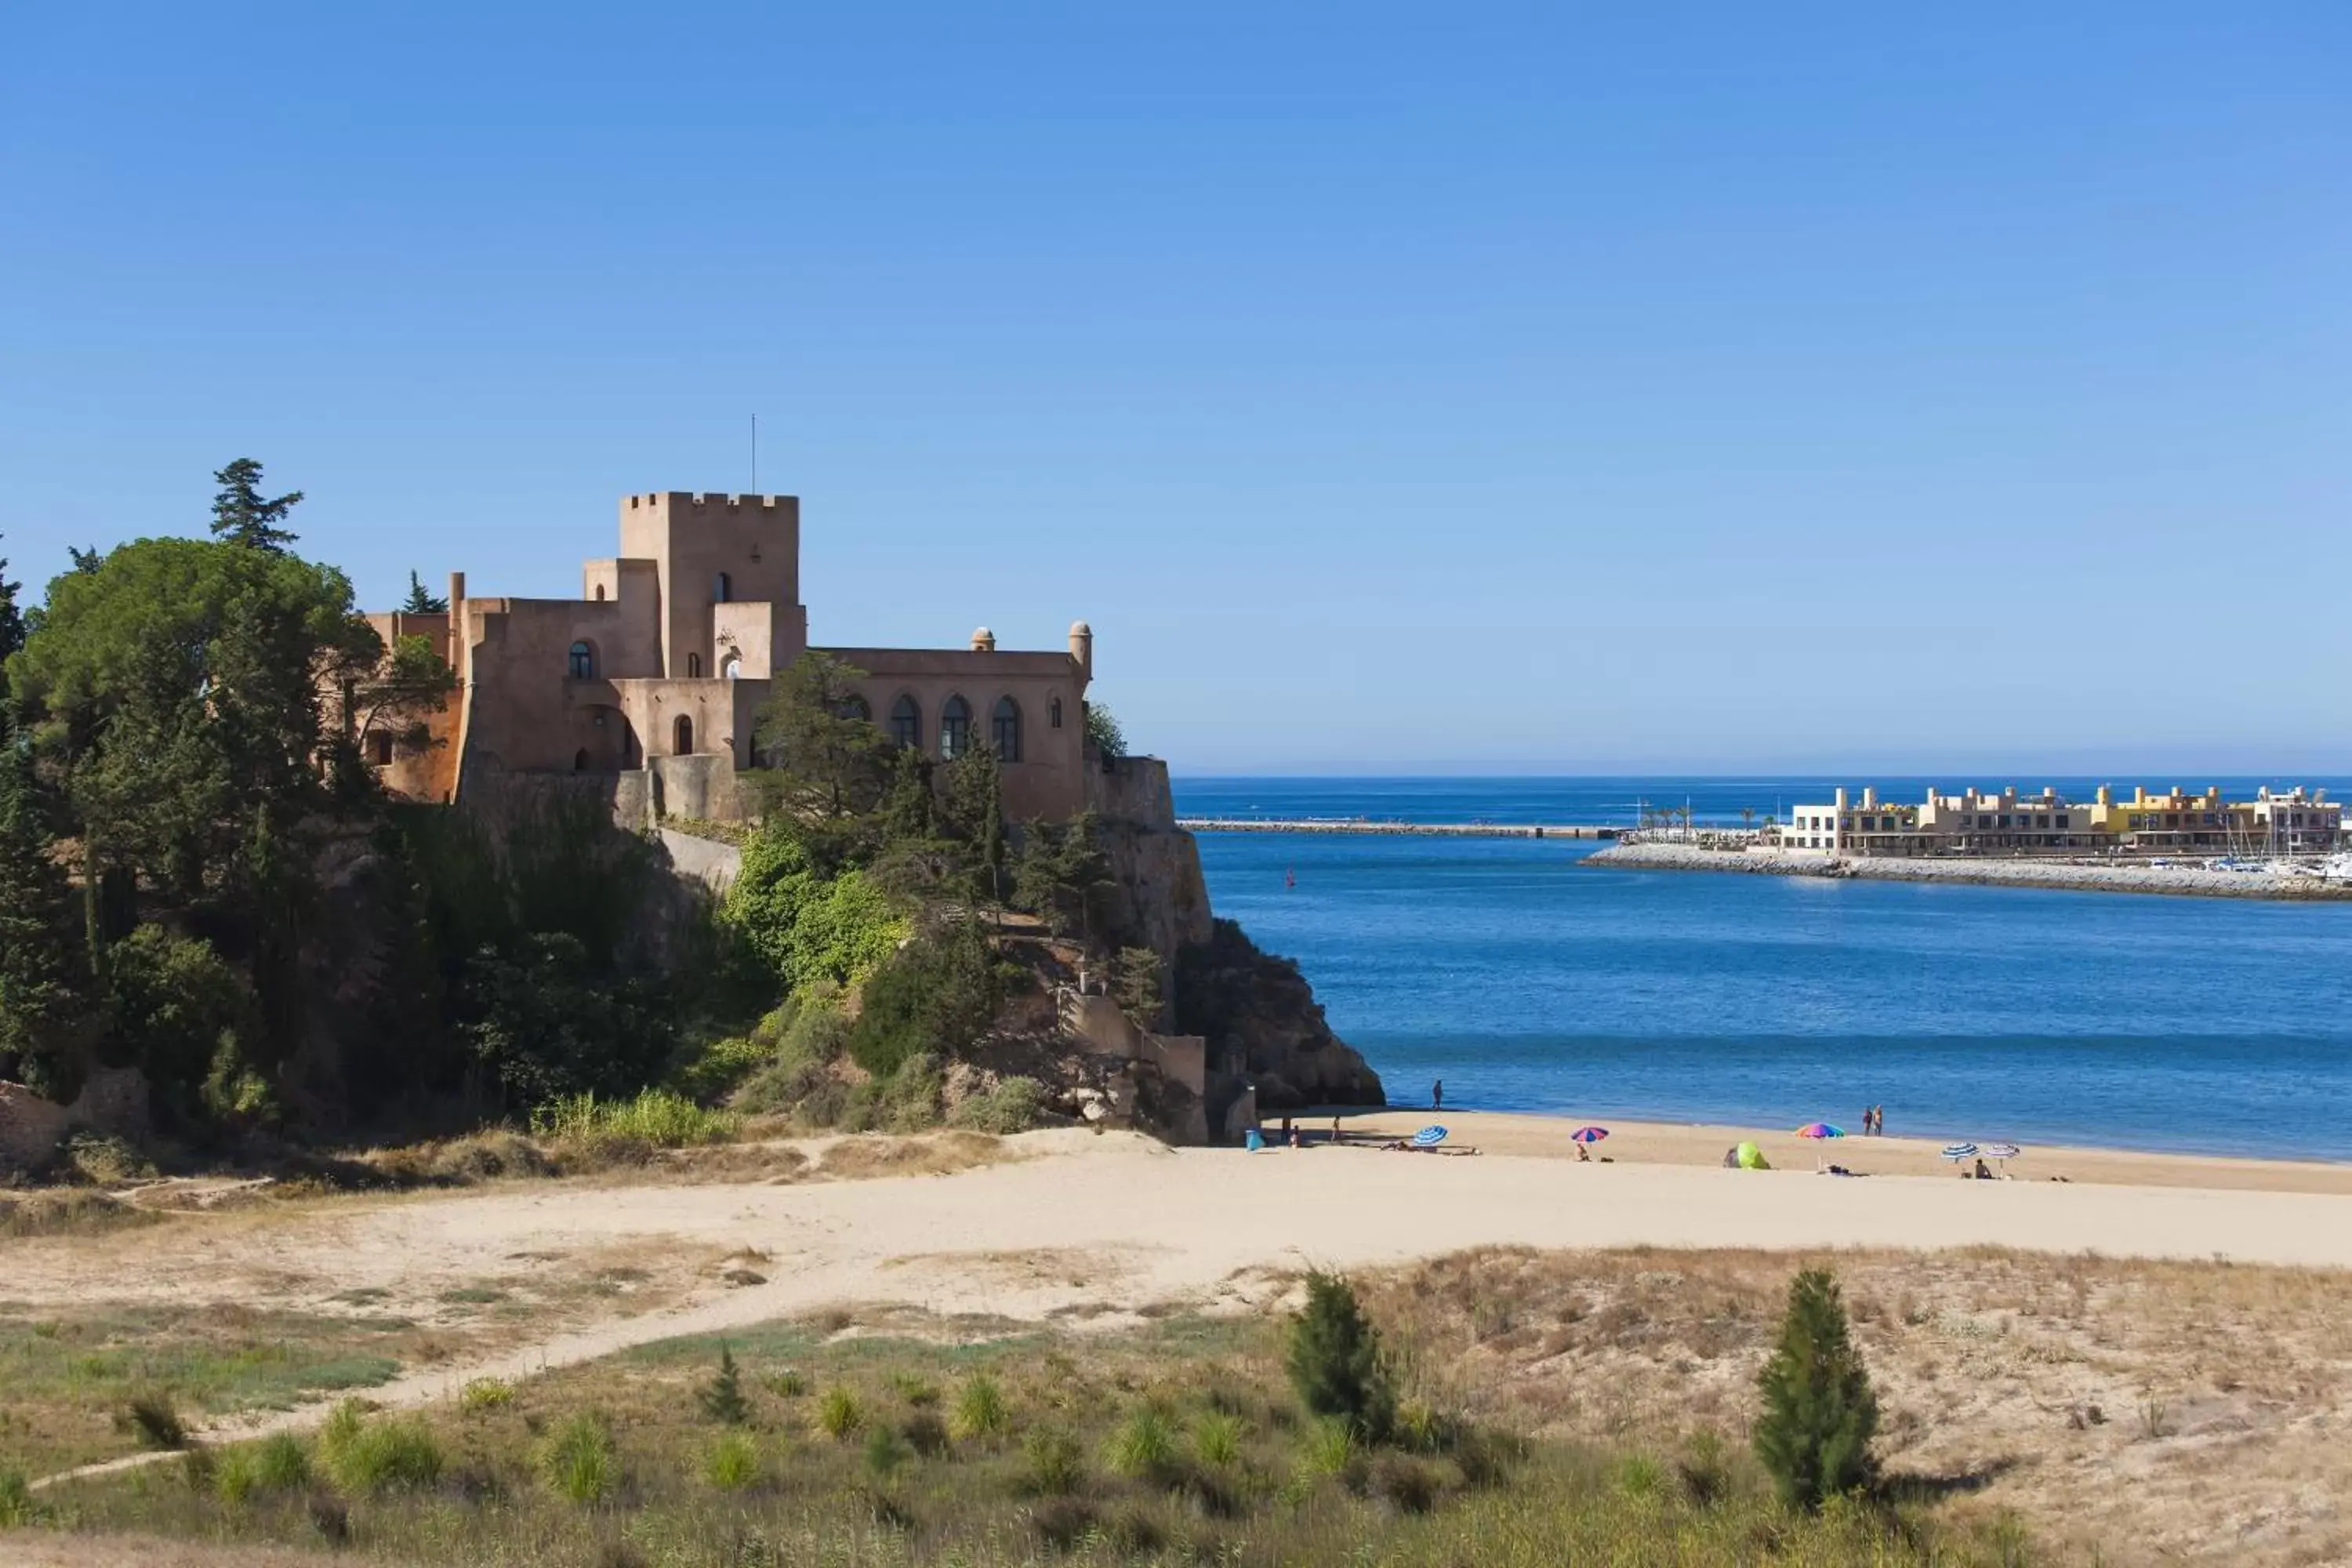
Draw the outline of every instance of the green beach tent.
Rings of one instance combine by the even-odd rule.
[[[1753,1141],[1740,1142],[1735,1151],[1738,1168],[1751,1170],[1767,1170],[1771,1169],[1759,1147]]]

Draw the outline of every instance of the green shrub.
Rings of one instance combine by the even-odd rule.
[[[1307,1429],[1301,1446],[1301,1462],[1311,1474],[1343,1475],[1360,1457],[1356,1426],[1342,1417],[1328,1417],[1313,1422]]]
[[[734,1037],[709,1041],[671,1068],[667,1086],[701,1103],[723,1098],[773,1062],[772,1047],[750,1037]]]
[[[1291,1328],[1285,1366],[1294,1388],[1310,1413],[1349,1421],[1367,1443],[1384,1442],[1393,1426],[1396,1401],[1377,1332],[1363,1313],[1353,1288],[1343,1279],[1317,1270],[1307,1277],[1307,1305]]]
[[[960,1103],[949,1119],[950,1126],[1006,1136],[1030,1130],[1040,1123],[1045,1091],[1036,1079],[1022,1076],[1006,1077],[986,1094],[971,1097]]]
[[[913,1457],[913,1450],[897,1430],[886,1425],[877,1425],[868,1431],[863,1446],[863,1462],[868,1473],[877,1481],[887,1481]]]
[[[741,1390],[739,1369],[729,1348],[722,1343],[719,1365],[712,1379],[698,1390],[698,1401],[705,1415],[714,1421],[731,1426],[744,1424],[751,1414],[750,1402]]]
[[[309,1456],[299,1439],[289,1433],[278,1433],[266,1437],[252,1450],[256,1479],[262,1487],[280,1492],[296,1490],[309,1484],[312,1474]]]
[[[632,1099],[602,1100],[591,1092],[548,1101],[532,1111],[532,1130],[536,1135],[593,1155],[623,1153],[634,1149],[675,1148],[721,1142],[740,1129],[740,1118],[729,1112],[706,1110],[683,1096],[667,1089],[646,1089]]]
[[[1076,1437],[1065,1430],[1051,1428],[1034,1432],[1024,1445],[1026,1489],[1043,1496],[1066,1496],[1078,1490],[1086,1479],[1083,1451]]]
[[[1370,1492],[1399,1514],[1426,1514],[1434,1504],[1440,1490],[1437,1476],[1427,1464],[1402,1454],[1383,1454],[1371,1467],[1370,1480]]]
[[[761,1026],[764,1030],[772,1023],[777,1030],[769,1061],[738,1089],[729,1102],[738,1110],[756,1113],[800,1111],[805,1120],[828,1125],[834,1117],[808,1115],[806,1105],[811,1097],[838,1087],[829,1069],[844,1055],[849,1025],[832,997],[818,994],[778,1009]]]
[[[1176,1456],[1174,1433],[1166,1415],[1155,1407],[1145,1405],[1132,1412],[1113,1435],[1106,1449],[1105,1461],[1113,1472],[1130,1477],[1156,1477],[1170,1471]]]
[[[188,1433],[167,1392],[152,1390],[133,1395],[115,1419],[116,1428],[133,1436],[143,1447],[158,1450],[177,1450],[188,1447]]]
[[[756,1484],[760,1478],[761,1463],[758,1447],[751,1435],[737,1430],[722,1434],[708,1453],[704,1467],[704,1479],[713,1489],[729,1491],[740,1490]]]
[[[347,1493],[361,1494],[424,1489],[438,1481],[444,1467],[443,1454],[430,1428],[418,1419],[364,1420],[355,1401],[347,1401],[338,1405],[320,1432],[320,1458],[326,1473]]]
[[[152,1177],[157,1173],[152,1162],[122,1138],[79,1129],[68,1135],[58,1150],[58,1159],[80,1180],[100,1186]]]
[[[618,1454],[608,1424],[599,1414],[583,1411],[563,1420],[541,1447],[540,1467],[542,1477],[553,1491],[577,1504],[590,1504],[603,1500],[615,1489],[619,1481]]]
[[[926,1458],[937,1458],[948,1452],[950,1443],[948,1426],[936,1411],[923,1407],[912,1413],[899,1424],[898,1432],[914,1452]]]
[[[1805,1269],[1792,1279],[1779,1342],[1758,1379],[1764,1406],[1754,1432],[1754,1450],[1772,1478],[1783,1503],[1792,1510],[1817,1511],[1828,1499],[1868,1487],[1875,1477],[1869,1447],[1877,1421],[1877,1407],[1866,1368],[1852,1341],[1836,1279],[1825,1269]]]
[[[772,1393],[782,1398],[798,1398],[808,1393],[808,1383],[804,1374],[793,1368],[783,1368],[767,1374],[761,1379],[762,1384]]]
[[[253,1456],[249,1449],[240,1447],[230,1449],[219,1457],[214,1467],[213,1484],[221,1500],[232,1507],[241,1505],[260,1488]]]
[[[503,1408],[511,1404],[514,1394],[512,1384],[494,1377],[478,1377],[467,1382],[461,1390],[459,1401],[461,1411],[468,1415],[478,1415]]]
[[[21,1471],[14,1469],[0,1469],[0,1530],[31,1527],[43,1521],[44,1514],[31,1492],[28,1481]]]
[[[855,1393],[847,1387],[836,1386],[827,1391],[820,1401],[817,1419],[821,1429],[836,1441],[844,1441],[863,1424],[864,1415]]]
[[[740,867],[725,900],[723,917],[790,993],[800,994],[824,983],[856,984],[882,963],[905,937],[907,921],[898,902],[855,868],[827,878],[788,822],[772,821],[744,849]]]
[[[1202,1465],[1218,1468],[1234,1466],[1240,1458],[1244,1427],[1242,1421],[1236,1416],[1212,1411],[1197,1418],[1192,1430],[1192,1445],[1194,1457]]]
[[[987,937],[977,922],[967,921],[918,936],[888,957],[863,986],[861,1014],[848,1033],[848,1053],[866,1071],[882,1079],[893,1076],[908,1059],[926,1055],[946,1057],[966,1047],[988,1030],[1002,999],[1002,983]]]
[[[1663,1467],[1650,1456],[1637,1453],[1626,1456],[1620,1461],[1617,1469],[1617,1487],[1627,1498],[1638,1500],[1654,1499],[1660,1495],[1664,1486],[1665,1473]]]
[[[895,1392],[911,1405],[921,1407],[938,1405],[941,1393],[936,1384],[914,1373],[901,1371],[891,1373],[888,1380]]]
[[[1011,1415],[999,1383],[986,1373],[975,1373],[968,1378],[958,1392],[951,1426],[956,1436],[966,1440],[1000,1435],[1010,1429]]]

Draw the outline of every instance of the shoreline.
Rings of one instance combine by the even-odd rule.
[[[2352,901],[2352,884],[2261,872],[2216,871],[2201,868],[2050,862],[2020,858],[1969,860],[1895,858],[1834,858],[1825,852],[1780,849],[1715,850],[1680,844],[1618,843],[1579,859],[1580,866],[1621,869],[1645,869],[2026,888],[2046,889],[2324,903]]]
[[[1322,1108],[1296,1117],[1302,1132],[1327,1141],[1334,1115],[1339,1119],[1344,1147],[1360,1148],[1406,1136],[1434,1121],[1449,1129],[1448,1147],[1474,1147],[1487,1154],[1577,1161],[1568,1131],[1589,1121],[1607,1128],[1611,1135],[1591,1152],[1597,1163],[1719,1167],[1724,1151],[1743,1141],[1755,1141],[1775,1170],[1805,1173],[1832,1162],[1866,1175],[1957,1179],[1957,1167],[1942,1159],[1943,1139],[1895,1135],[1799,1140],[1790,1129],[1446,1108],[1443,1110]],[[2303,1158],[2152,1152],[2069,1144],[2026,1144],[2006,1168],[2010,1180],[2051,1184],[2054,1176],[2071,1184],[2213,1191],[2250,1191],[2352,1195],[2352,1165]],[[1268,1142],[1277,1142],[1280,1116],[1266,1118]]]

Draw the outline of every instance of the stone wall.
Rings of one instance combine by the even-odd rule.
[[[0,1081],[0,1163],[33,1169],[46,1163],[70,1129],[79,1126],[137,1142],[145,1140],[151,1128],[147,1083],[132,1069],[99,1069],[89,1074],[80,1095],[69,1105],[60,1106],[16,1083]]]

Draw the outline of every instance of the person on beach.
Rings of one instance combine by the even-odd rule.
[[[1441,1079],[1433,1081],[1432,1100],[1433,1111],[1442,1110],[1443,1083]]]

